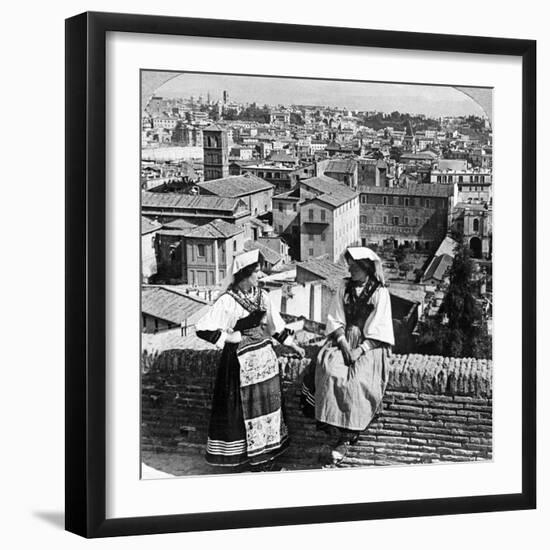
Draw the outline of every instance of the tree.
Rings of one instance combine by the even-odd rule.
[[[422,324],[419,340],[419,347],[423,353],[457,357],[469,357],[492,358],[492,345],[491,338],[488,333],[486,323],[480,303],[478,284],[474,279],[474,264],[471,258],[469,249],[460,240],[455,249],[455,256],[450,271],[450,280],[449,287],[437,315]]]

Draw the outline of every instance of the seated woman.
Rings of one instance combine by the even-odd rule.
[[[387,383],[387,367],[391,347],[394,343],[394,337],[389,293],[385,285],[380,258],[367,247],[349,247],[345,254],[350,274],[339,287],[329,308],[326,327],[327,341],[318,354],[314,371],[305,376],[302,388],[302,407],[306,415],[316,418],[319,427],[334,437],[331,454],[333,463],[338,463],[343,459],[350,444],[356,443],[360,433],[366,429],[380,407]]]
[[[257,249],[238,256],[234,259],[226,289],[196,326],[196,335],[223,349],[215,383],[206,451],[206,462],[220,466],[234,466],[247,465],[260,468],[268,464],[288,447],[288,430],[283,416],[281,383],[278,362],[272,344],[272,337],[294,349],[302,357],[304,353],[303,349],[294,344],[293,338],[266,291],[258,288],[258,277],[260,256]]]

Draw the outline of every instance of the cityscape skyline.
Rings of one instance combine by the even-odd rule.
[[[295,436],[286,456],[276,457],[281,471],[335,467],[347,467],[491,460],[493,455],[491,393],[493,341],[493,180],[492,89],[482,89],[195,74],[144,71],[142,77],[141,146],[141,304],[143,412],[141,448],[147,465],[169,475],[206,475],[227,471],[227,465],[242,466],[246,427],[240,426],[243,408],[233,404],[233,395],[240,396],[240,357],[246,357],[246,392],[276,391],[264,401],[277,404],[286,398]],[[380,410],[354,449],[342,448],[340,436],[320,444],[315,431],[317,394],[311,381],[326,380],[329,368],[334,370],[334,385],[355,396],[368,386],[340,386],[341,371],[366,369],[377,397],[384,386],[391,392]],[[226,283],[246,265],[257,266],[259,273],[247,281],[236,275],[230,288]],[[266,302],[281,320],[273,334],[264,319]],[[223,426],[237,409],[234,432],[213,432],[211,426]],[[241,291],[257,287],[257,298],[243,302]],[[279,411],[261,416],[277,430]],[[211,421],[204,418],[209,395],[213,395]],[[265,444],[259,422],[251,439]],[[260,353],[257,366],[249,361],[249,350]],[[388,370],[374,361],[388,356]],[[229,387],[231,406],[221,400]],[[279,343],[266,355],[274,337]],[[360,285],[349,285],[351,273]],[[358,258],[371,258],[368,266]],[[368,410],[375,410],[370,396]]]
[[[213,101],[221,100],[223,91],[227,90],[230,101],[241,103],[255,103],[259,105],[311,105],[362,111],[398,112],[425,115],[430,117],[475,115],[485,117],[486,114],[480,105],[462,92],[450,86],[369,82],[324,80],[281,77],[266,77],[242,75],[229,75],[194,73],[182,73],[157,88],[154,94],[168,98],[202,96],[204,100],[209,93]]]

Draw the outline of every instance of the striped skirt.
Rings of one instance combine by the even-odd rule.
[[[206,461],[212,465],[223,466],[255,465],[267,462],[285,450],[289,444],[287,427],[284,417],[282,405],[282,390],[278,362],[270,338],[245,342],[241,345],[226,344],[222,353],[215,384],[206,452]]]

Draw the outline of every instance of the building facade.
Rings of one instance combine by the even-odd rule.
[[[245,161],[231,163],[229,169],[230,175],[252,174],[272,184],[275,188],[275,193],[283,193],[292,189],[300,180],[316,176],[316,166],[312,163],[304,164],[300,166],[286,166],[281,163],[274,163],[268,162],[260,164],[252,163]]]
[[[270,114],[270,124],[281,125],[288,125],[290,122],[290,112],[286,111],[272,111]]]
[[[385,187],[389,185],[389,170],[388,164],[385,160],[370,158],[357,158],[357,171],[358,185],[374,186],[379,187]]]
[[[455,207],[454,218],[455,229],[463,236],[464,244],[470,248],[473,257],[479,259],[491,259],[492,253],[492,207],[490,204],[468,203],[460,203]]]
[[[359,214],[359,196],[346,185],[326,176],[322,176],[303,180],[300,184],[302,199],[300,205],[300,259],[305,260],[325,255],[330,261],[338,261],[347,247],[360,243]]]
[[[197,226],[179,221],[167,223],[159,233],[158,242],[158,257],[159,267],[158,278],[164,282],[172,284],[188,284],[200,287],[215,286],[220,284],[225,277],[235,255],[243,249],[245,238],[245,229],[218,219],[201,226]]]
[[[294,190],[273,196],[273,226],[276,233],[284,237],[286,242],[290,245],[290,253],[293,258],[304,260],[324,255],[332,261],[339,256],[346,247],[359,242],[359,201],[357,193],[344,184],[326,176],[321,176],[300,180]]]
[[[456,183],[458,187],[458,198],[459,202],[475,201],[480,202],[489,202],[492,198],[492,171],[488,169],[473,168],[475,169],[453,170],[449,169],[445,170],[441,170],[437,169],[432,171],[430,179],[431,183],[440,184],[452,184]]]
[[[429,250],[437,246],[445,236],[450,226],[453,206],[457,203],[457,185],[426,185],[411,185],[405,188],[396,187],[386,188],[371,186],[360,186],[360,219],[361,241],[363,245],[374,244],[381,245],[391,243],[396,247],[400,245]]]
[[[225,277],[234,257],[244,247],[244,229],[226,223],[223,231],[212,231],[212,228],[203,226],[190,231],[185,234],[185,241],[187,261],[187,280],[188,284],[199,286],[209,286],[221,284]],[[212,221],[210,226],[215,225]]]

